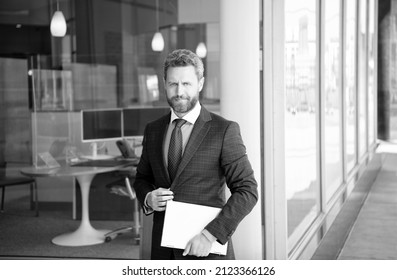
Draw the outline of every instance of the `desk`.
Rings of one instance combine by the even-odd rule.
[[[57,245],[64,246],[81,246],[99,244],[105,242],[105,234],[112,230],[98,230],[92,227],[89,217],[89,193],[92,180],[96,174],[110,172],[120,170],[133,165],[133,162],[129,163],[124,162],[119,165],[110,167],[98,167],[62,166],[58,168],[37,168],[31,167],[22,169],[20,173],[30,177],[49,177],[72,176],[76,178],[80,185],[82,202],[82,216],[80,225],[74,232],[62,234],[52,239],[52,242]]]

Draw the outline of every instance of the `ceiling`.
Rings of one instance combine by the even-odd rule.
[[[17,24],[33,26],[44,26],[49,25],[50,19],[50,5],[56,5],[55,0],[51,1],[52,0],[0,0],[0,24],[7,25],[15,25]],[[58,1],[61,5],[62,0]]]

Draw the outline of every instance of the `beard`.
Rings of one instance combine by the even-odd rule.
[[[198,100],[198,96],[195,96],[191,98],[187,96],[182,96],[180,97],[174,96],[170,98],[167,97],[167,101],[170,106],[174,111],[176,113],[185,114],[194,108]]]

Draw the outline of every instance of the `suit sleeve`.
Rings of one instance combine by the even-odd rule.
[[[239,127],[237,123],[231,122],[227,128],[224,136],[221,155],[220,163],[225,175],[227,187],[230,189],[231,195],[227,202],[222,209],[218,217],[208,224],[206,228],[210,233],[214,235],[221,244],[225,244],[230,238],[241,221],[253,208],[258,201],[257,183],[254,177],[254,173],[246,153],[246,149],[242,140]]]
[[[137,171],[135,181],[133,185],[139,202],[142,207],[145,214],[153,213],[145,206],[144,202],[147,194],[155,189],[154,183],[154,179],[152,169],[148,159],[146,140],[147,142],[147,126],[145,129],[143,141],[142,145],[143,145],[142,155],[141,156],[140,161],[137,167]]]

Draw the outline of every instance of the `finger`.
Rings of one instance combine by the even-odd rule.
[[[191,246],[191,242],[189,240],[188,244],[187,244],[185,249],[183,253],[183,256],[186,256],[190,251]]]
[[[166,203],[167,205],[166,201],[159,201],[157,204],[158,207],[166,207]]]
[[[152,208],[155,210],[160,211],[164,211],[166,208],[166,203],[162,202],[158,202],[154,203],[154,204]]]
[[[166,205],[167,201],[172,200],[170,199],[163,199],[159,198],[161,199],[154,199],[152,200],[152,204],[155,206],[157,206],[161,204],[162,205]]]
[[[173,196],[160,196],[156,197],[157,199],[157,201],[163,201],[161,202],[171,200],[175,197]]]
[[[172,196],[175,194],[171,191],[165,190],[167,191],[159,191],[155,194],[158,196]]]
[[[166,189],[157,189],[152,192],[155,196],[162,196],[171,195],[175,194],[173,192]]]

